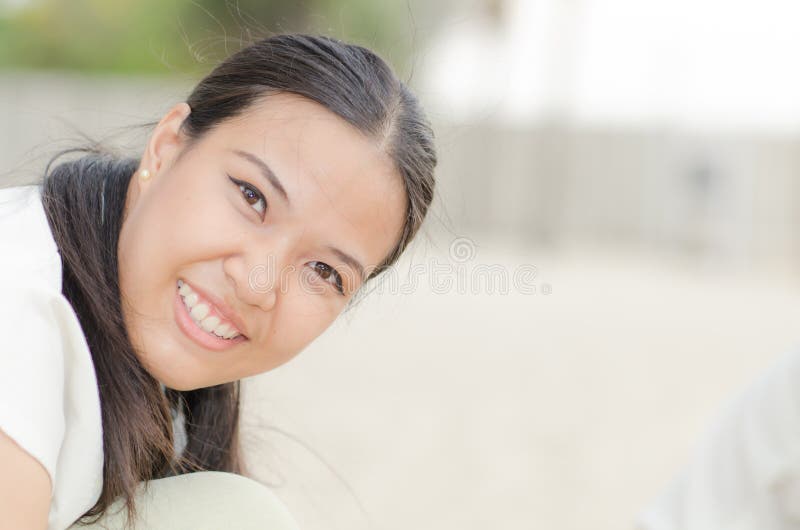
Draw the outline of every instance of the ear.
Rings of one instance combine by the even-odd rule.
[[[154,130],[146,146],[141,160],[140,169],[147,168],[154,177],[162,170],[168,168],[176,159],[185,140],[179,132],[183,122],[192,110],[186,102],[180,102],[172,107],[162,118]]]

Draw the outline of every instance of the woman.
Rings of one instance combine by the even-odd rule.
[[[139,159],[118,159],[93,148],[76,160],[49,167],[40,186],[0,189],[0,247],[13,250],[0,263],[0,330],[9,338],[0,360],[0,470],[0,510],[10,527],[61,530],[80,520],[109,528],[127,522],[142,527],[174,528],[169,516],[187,528],[218,528],[222,519],[232,528],[292,527],[291,519],[261,486],[231,474],[244,474],[237,437],[240,379],[270,370],[291,359],[332,323],[364,285],[394,263],[416,234],[432,200],[436,159],[431,130],[416,100],[382,60],[366,49],[323,37],[284,35],[261,40],[228,58],[199,83],[186,100],[173,106],[156,125]],[[172,419],[186,436],[176,448]]]

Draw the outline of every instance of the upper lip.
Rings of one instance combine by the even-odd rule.
[[[239,332],[246,337],[248,336],[244,322],[232,308],[222,299],[199,287],[193,283],[187,282],[193,291],[194,290],[199,295],[212,303],[217,311],[226,319],[235,325]]]

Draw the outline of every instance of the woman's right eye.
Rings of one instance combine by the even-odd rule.
[[[267,207],[267,202],[263,195],[258,188],[247,183],[234,178],[228,175],[229,179],[238,186],[246,202],[263,218]]]

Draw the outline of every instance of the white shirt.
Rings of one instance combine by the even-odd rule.
[[[638,527],[648,530],[784,530],[800,528],[800,348],[782,358],[757,380],[732,400],[717,419],[687,467],[640,518]]]
[[[39,186],[34,185],[0,189],[0,329],[4,342],[0,355],[0,429],[43,465],[51,478],[52,494],[47,530],[64,530],[94,505],[102,491],[103,447],[100,403],[94,368],[88,346],[73,308],[61,293],[62,263],[42,206]]]

